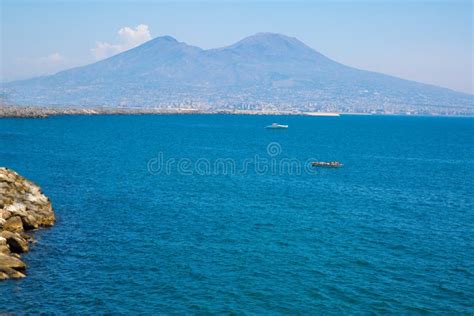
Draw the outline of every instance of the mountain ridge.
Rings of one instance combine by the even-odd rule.
[[[157,37],[136,47],[95,63],[62,71],[51,75],[2,84],[3,103],[12,104],[47,105],[57,104],[83,106],[94,106],[173,107],[192,106],[204,110],[227,109],[359,112],[416,113],[441,113],[464,114],[473,112],[473,96],[453,90],[350,67],[329,58],[295,38],[275,33],[257,33],[225,47],[204,49],[181,42],[170,36]]]

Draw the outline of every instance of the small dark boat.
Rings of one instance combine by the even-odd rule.
[[[335,161],[331,161],[333,162],[313,162],[310,164],[314,167],[323,167],[338,168],[343,166],[343,164],[339,162]]]

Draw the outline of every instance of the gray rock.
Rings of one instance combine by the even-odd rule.
[[[3,230],[14,232],[19,232],[23,231],[23,223],[20,216],[13,216],[9,218],[6,221],[3,226]]]
[[[6,267],[2,267],[4,268],[0,268],[0,279],[12,278],[14,279],[21,278],[25,277],[25,274],[15,269]],[[7,277],[5,278],[4,276],[6,275]]]
[[[7,218],[11,217],[11,213],[8,211],[4,209],[0,209],[0,218],[5,219],[9,219]]]
[[[0,245],[0,254],[9,254],[11,252],[9,246],[7,245]]]
[[[10,253],[10,249],[7,243],[7,242],[6,238],[0,236],[0,254],[6,254]]]
[[[39,226],[38,222],[36,219],[36,217],[30,214],[27,215],[21,218],[24,229],[27,230],[37,229]]]
[[[0,167],[0,280],[11,278],[20,278],[26,275],[22,272],[26,269],[26,265],[20,260],[20,254],[29,250],[29,243],[34,242],[33,238],[25,231],[37,229],[42,226],[52,226],[55,221],[54,211],[48,198],[42,193],[40,188],[32,182],[22,177],[15,172],[9,169]]]
[[[13,203],[13,204],[5,206],[4,209],[5,211],[9,212],[13,215],[23,216],[27,216],[26,207],[24,204],[20,203]]]
[[[27,252],[29,249],[27,240],[24,239],[20,234],[7,231],[0,232],[0,236],[7,240],[6,241],[9,247],[11,252],[16,253],[20,253]]]
[[[7,255],[3,254],[0,254],[0,270],[2,270],[5,268],[11,268],[16,270],[23,271],[27,268],[26,267],[25,263],[20,260],[19,259],[12,256]]]

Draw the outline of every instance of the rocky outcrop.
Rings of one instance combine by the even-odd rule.
[[[55,216],[49,199],[43,194],[38,186],[9,169],[0,167],[0,280],[12,278],[20,278],[25,276],[26,265],[21,259],[21,253],[29,251],[29,245],[33,240],[31,232],[41,227],[45,227],[52,226],[55,221]]]

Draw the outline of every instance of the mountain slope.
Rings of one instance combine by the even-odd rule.
[[[68,70],[49,76],[4,84],[3,91],[7,103],[17,104],[95,106],[102,105],[112,106],[175,107],[183,106],[205,109],[236,109],[365,112],[378,111],[386,112],[447,113],[456,114],[473,112],[473,96],[446,89],[352,68],[333,61],[294,38],[272,33],[258,33],[227,47],[207,50],[181,43],[169,36],[159,37],[130,50],[93,64]]]

